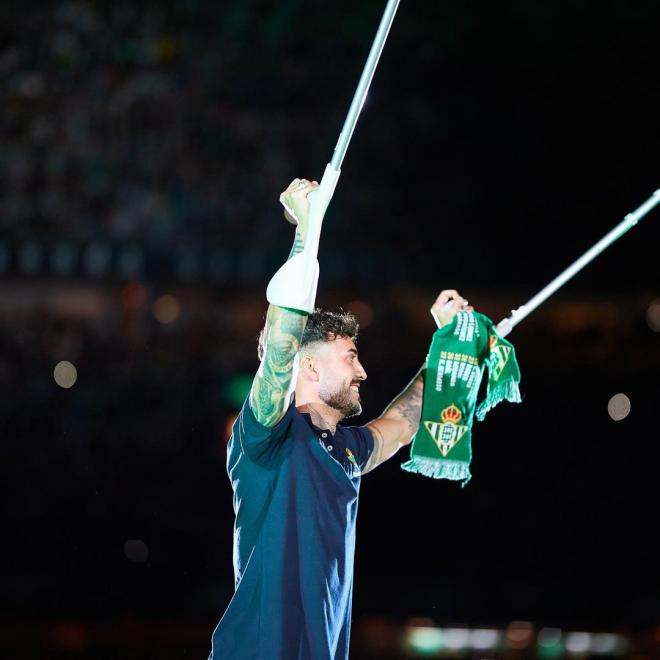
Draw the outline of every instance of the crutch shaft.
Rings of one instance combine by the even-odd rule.
[[[625,216],[622,222],[615,227],[605,236],[544,288],[526,303],[512,312],[510,316],[502,320],[497,326],[498,333],[504,338],[514,327],[540,305],[565,283],[581,270],[603,251],[635,225],[639,220],[653,209],[660,201],[660,189],[658,189],[641,205],[634,211]]]

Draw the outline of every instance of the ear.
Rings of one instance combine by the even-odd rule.
[[[317,360],[313,357],[308,355],[301,359],[300,366],[300,374],[305,380],[313,382],[319,382],[319,376]]]

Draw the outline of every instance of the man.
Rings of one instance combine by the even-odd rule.
[[[260,343],[261,362],[248,398],[235,423],[228,447],[227,467],[234,492],[235,524],[234,549],[235,593],[213,636],[210,660],[343,660],[348,659],[357,503],[361,477],[410,443],[420,421],[423,387],[422,370],[377,419],[362,427],[338,426],[340,421],[361,413],[360,388],[368,376],[358,358],[356,343],[358,326],[352,314],[316,311],[310,315],[270,304]],[[308,195],[319,184],[296,178],[281,197],[287,219],[298,225],[290,259],[304,249],[309,217]],[[457,311],[471,309],[455,290],[442,291],[432,309],[443,324],[449,321]]]

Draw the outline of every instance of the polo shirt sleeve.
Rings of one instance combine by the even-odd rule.
[[[273,427],[264,426],[257,420],[251,407],[248,395],[238,416],[233,426],[232,431],[234,438],[239,444],[243,453],[251,460],[257,462],[274,457],[282,446],[287,437],[293,419],[294,404],[290,405],[282,419]]]
[[[360,469],[363,470],[374,448],[374,440],[371,431],[365,426],[352,426],[344,428],[349,434],[347,438],[347,446],[353,454]]]

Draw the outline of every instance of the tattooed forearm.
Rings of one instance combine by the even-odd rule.
[[[423,367],[417,374],[411,382],[404,390],[385,410],[385,414],[396,416],[405,421],[410,429],[411,433],[414,433],[418,427],[420,421],[423,395]]]
[[[288,259],[290,259],[303,251],[305,243],[305,238],[302,230],[299,225],[296,230],[293,246],[292,247]]]
[[[259,369],[253,383],[251,393],[251,405],[256,418],[264,426],[274,426],[282,416],[288,403],[287,396],[293,373],[294,358],[298,351],[307,319],[306,313],[285,309],[271,305],[268,310],[264,341],[264,355]]]

